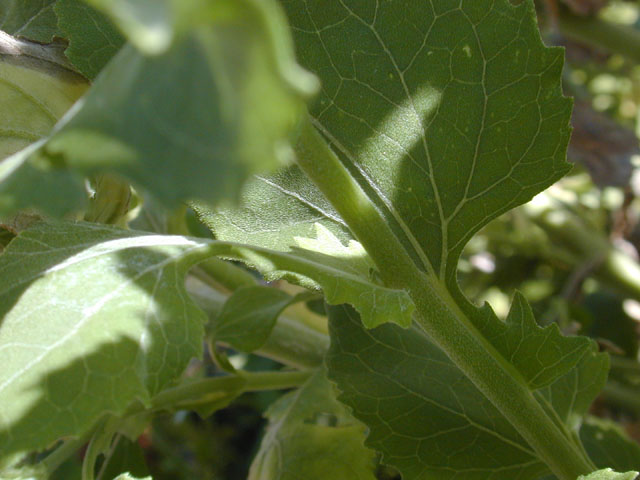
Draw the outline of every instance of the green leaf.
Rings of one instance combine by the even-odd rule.
[[[400,469],[404,479],[443,479],[458,475],[462,478],[485,479],[536,479],[547,471],[545,464],[502,414],[455,365],[416,325],[406,331],[391,325],[384,325],[372,330],[365,330],[355,312],[345,306],[329,308],[332,344],[327,359],[330,378],[335,381],[341,392],[339,399],[353,409],[353,414],[370,428],[367,445],[383,453],[383,462]],[[573,371],[553,384],[559,393],[570,383],[574,388],[571,399],[578,409],[592,401],[598,390],[585,389],[574,383]],[[555,410],[563,410],[568,399],[561,395],[546,398],[541,389],[536,395],[537,400]],[[585,377],[593,376],[598,381],[605,381],[601,369],[581,370]],[[562,418],[572,418],[577,413],[570,407]],[[538,335],[556,330],[536,327]],[[583,352],[583,359],[591,358],[590,352]],[[580,339],[588,345],[590,340]]]
[[[365,448],[363,444],[365,428],[346,411],[345,407],[335,400],[331,385],[327,380],[324,373],[321,369],[299,389],[284,396],[269,408],[266,415],[269,420],[269,426],[249,472],[248,480],[287,480],[328,478],[358,480],[374,480],[375,452]]]
[[[200,356],[205,314],[189,299],[183,284],[186,270],[203,255],[204,246],[182,237],[162,237],[84,223],[40,223],[21,233],[0,256],[0,307],[3,320],[0,326],[0,360],[4,366],[0,374],[0,449],[4,456],[16,451],[44,448],[61,436],[82,435],[105,412],[120,414],[136,398],[146,403],[179,376],[191,358]]]
[[[131,46],[125,46],[103,71],[79,107],[59,125],[54,134],[39,151],[41,155],[88,176],[106,169],[122,174],[170,207],[185,200],[198,198],[212,202],[223,198],[236,196],[239,186],[249,174],[279,166],[291,157],[288,138],[304,108],[304,100],[314,88],[315,82],[295,64],[282,14],[272,2],[224,0],[194,11],[191,30],[162,53],[154,56],[145,56]],[[69,202],[68,210],[76,206]]]
[[[298,238],[299,246],[292,247],[289,252],[279,252],[257,247],[237,245],[228,253],[220,254],[228,258],[242,261],[260,271],[268,281],[284,279],[314,291],[322,290],[328,303],[335,305],[350,303],[359,311],[365,324],[370,328],[383,323],[391,321],[406,328],[411,322],[414,306],[405,291],[383,287],[377,277],[376,273],[362,248],[357,242],[353,241],[346,247],[328,230],[316,224],[316,239]]]
[[[292,166],[270,175],[256,175],[243,186],[241,197],[241,205],[227,205],[214,210],[202,203],[192,205],[200,220],[216,234],[217,238],[226,239],[280,251],[285,251],[296,243],[295,238],[306,238],[315,235],[319,224],[345,243],[353,238],[345,224],[336,211],[297,166]]]
[[[54,7],[55,12],[58,18],[58,24],[69,44],[64,53],[77,70],[90,79],[94,79],[102,69],[118,51],[125,41],[119,32],[104,15],[80,0],[57,0]]]
[[[585,447],[596,465],[601,468],[610,467],[618,471],[627,471],[640,469],[640,445],[635,441],[629,438],[621,428],[614,422],[591,416],[587,416],[580,432],[581,439]]]
[[[613,471],[609,468],[598,471],[585,476],[581,476],[576,480],[634,480],[638,474],[638,472],[617,473]]]
[[[0,30],[12,35],[42,43],[50,43],[55,36],[63,37],[62,33],[58,28],[58,20],[53,8],[57,0],[4,0],[0,9]]]
[[[251,352],[261,347],[267,340],[273,328],[280,313],[293,302],[295,298],[278,289],[260,286],[241,287],[233,293],[225,303],[218,317],[214,322],[210,335],[213,340],[227,343],[237,349],[247,352]]]
[[[42,222],[28,228],[13,239],[0,258],[0,361],[5,367],[0,373],[0,404],[5,405],[0,415],[0,450],[5,455],[20,451],[44,448],[60,437],[84,434],[105,412],[118,416],[135,400],[158,406],[162,393],[180,374],[190,359],[201,354],[205,315],[189,298],[184,287],[184,275],[193,264],[215,254],[260,265],[272,278],[286,276],[288,271],[302,272],[319,283],[305,277],[308,285],[324,288],[328,297],[337,303],[350,302],[362,308],[363,316],[374,322],[388,315],[397,318],[410,318],[410,308],[404,293],[382,287],[325,263],[313,252],[281,253],[219,241],[149,234],[89,223]],[[202,399],[198,408],[209,409],[232,399],[241,387],[232,380],[227,389]]]

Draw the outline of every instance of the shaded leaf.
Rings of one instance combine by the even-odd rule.
[[[399,469],[406,480],[464,478],[475,479],[535,479],[544,474],[547,468],[509,422],[437,346],[433,344],[417,326],[405,331],[392,325],[384,325],[372,330],[364,329],[357,315],[349,307],[330,307],[329,312],[332,343],[327,361],[330,378],[336,382],[341,392],[339,399],[353,409],[354,415],[369,427],[368,446],[384,453],[383,462]],[[578,407],[591,402],[597,391],[577,388],[571,398]],[[604,382],[606,373],[586,369],[592,365],[581,365],[583,377],[594,376]],[[551,409],[563,410],[566,398],[559,395],[548,399]],[[572,372],[565,378],[559,378],[554,384],[564,385],[573,381]],[[583,358],[592,358],[586,351]],[[538,401],[546,402],[541,394]]]
[[[609,467],[621,472],[633,470],[640,470],[640,445],[626,435],[619,425],[607,420],[589,416],[586,420],[580,432],[581,439],[590,456],[596,465],[601,468]]]
[[[54,36],[63,36],[62,32],[58,29],[58,20],[53,8],[57,0],[4,0],[0,8],[0,29],[6,33],[42,43],[48,43],[52,41]]]
[[[49,133],[57,121],[86,90],[89,86],[82,77],[70,70],[59,46],[45,46],[16,39],[0,34],[0,96],[2,100],[3,114],[0,120],[0,160],[0,183],[0,215],[4,216],[27,207],[38,207],[45,212],[54,214],[68,212],[67,205],[82,205],[85,197],[80,179],[71,175],[54,162],[34,153],[40,144],[32,144]],[[11,158],[4,158],[15,153]]]
[[[270,406],[266,414],[269,421],[266,433],[249,473],[248,480],[297,480],[303,478],[333,478],[337,480],[374,480],[375,452],[365,448],[363,444],[365,428],[346,411],[345,407],[335,400],[331,385],[327,380],[324,373],[321,369],[296,391],[289,393]]]
[[[280,289],[258,286],[241,287],[233,293],[225,303],[219,315],[213,324],[210,334],[213,340],[224,342],[239,350],[251,352],[261,347],[267,340],[279,315],[295,299]]]
[[[94,79],[102,69],[120,49],[124,42],[123,37],[105,16],[80,0],[57,0],[54,7],[55,12],[58,18],[58,26],[70,43],[64,53],[77,70],[90,79]]]

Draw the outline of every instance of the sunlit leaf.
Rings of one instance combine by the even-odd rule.
[[[321,370],[312,377],[299,389],[284,396],[270,407],[266,414],[270,423],[249,473],[248,480],[296,480],[302,478],[316,479],[327,478],[357,480],[374,480],[375,452],[364,447],[364,426],[352,417],[340,403],[335,400],[332,387]]]

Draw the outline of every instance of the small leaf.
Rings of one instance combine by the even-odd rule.
[[[101,70],[122,47],[124,40],[119,32],[104,15],[80,0],[57,0],[54,7],[55,12],[58,18],[58,24],[69,44],[64,53],[77,70],[90,79],[94,79]]]
[[[615,472],[609,468],[598,471],[585,476],[581,476],[576,480],[635,480],[639,472],[633,472],[619,473]]]
[[[186,270],[201,257],[207,247],[182,237],[162,237],[91,224],[57,223],[40,223],[23,232],[12,241],[0,258],[0,307],[3,320],[0,326],[0,362],[5,366],[0,372],[0,450],[5,456],[15,451],[43,449],[61,436],[82,435],[106,411],[118,416],[136,398],[148,403],[153,396],[179,376],[191,358],[201,356],[205,315],[189,298],[183,284]]]
[[[331,385],[327,380],[324,373],[321,369],[299,389],[284,396],[271,406],[266,414],[269,424],[259,450],[249,472],[248,480],[270,480],[325,479],[374,480],[375,452],[365,448],[363,444],[365,430],[363,425],[349,415],[345,408],[335,400]]]
[[[214,322],[210,334],[213,340],[224,342],[241,351],[251,352],[261,347],[267,340],[280,313],[293,302],[295,298],[278,289],[260,286],[242,287],[235,291],[225,303],[220,314]]]
[[[53,40],[54,36],[62,37],[63,35],[58,28],[58,20],[54,10],[55,0],[3,0],[0,10],[0,30],[9,34],[44,44],[49,43]]]

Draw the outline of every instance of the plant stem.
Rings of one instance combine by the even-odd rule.
[[[594,466],[573,441],[570,433],[551,419],[538,402],[520,374],[482,335],[460,309],[447,290],[434,275],[427,274],[418,268],[393,232],[381,213],[308,120],[302,126],[296,147],[298,164],[319,188],[338,212],[375,262],[387,286],[406,289],[416,304],[418,322],[429,336],[451,359],[510,422],[559,479],[573,480],[594,470]]]
[[[208,378],[184,384],[161,392],[152,400],[152,409],[161,410],[169,408],[185,403],[193,402],[212,394],[219,394],[221,398],[227,395],[236,396],[245,392],[294,388],[300,386],[312,375],[313,371],[295,371],[291,372],[247,372],[234,376]]]

